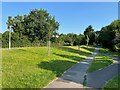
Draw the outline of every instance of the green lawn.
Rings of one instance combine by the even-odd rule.
[[[118,77],[115,77],[107,82],[104,88],[105,90],[108,89],[109,90],[110,89],[111,90],[112,88],[119,88],[120,90],[120,80],[119,82],[120,78],[120,75],[116,76]],[[113,89],[113,90],[114,90],[115,89]],[[116,90],[117,90],[118,89],[116,89]]]
[[[97,55],[96,55],[93,61],[92,62],[92,63],[88,69],[88,72],[92,72],[103,68],[113,63],[113,59],[109,57],[104,55],[99,54]]]
[[[100,48],[99,52],[103,54],[111,53],[110,52],[110,50],[105,48]]]
[[[120,58],[120,56],[119,52],[113,52],[108,49],[102,48],[100,49],[100,53],[105,54],[111,54],[115,57]]]
[[[41,88],[45,86],[54,79],[59,76],[66,70],[79,61],[86,58],[88,56],[94,51],[94,47],[90,47],[88,48],[85,46],[81,46],[80,50],[79,52],[78,47],[57,47],[51,48],[51,55],[49,56],[47,56],[47,48],[45,47],[33,47],[23,48],[8,50],[2,50],[2,87],[5,88]]]

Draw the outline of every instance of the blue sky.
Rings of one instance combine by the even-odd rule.
[[[102,26],[105,26],[109,24],[113,21],[118,18],[118,3],[116,2],[81,2],[77,3],[79,2],[72,3],[68,2],[45,2],[47,3],[39,2],[34,3],[32,2],[15,2],[3,2],[2,5],[2,32],[3,32],[8,29],[7,28],[6,23],[8,16],[13,16],[13,17],[19,14],[20,15],[28,14],[31,11],[29,10],[38,9],[43,9],[47,10],[50,14],[50,15],[55,16],[56,20],[61,23],[60,24],[59,32],[62,33],[70,33],[70,32],[78,34],[81,33],[83,33],[85,29],[88,25],[92,25],[95,30],[100,30]]]

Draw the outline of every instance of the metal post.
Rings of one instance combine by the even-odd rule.
[[[9,32],[9,49],[11,49],[11,27],[10,25]]]

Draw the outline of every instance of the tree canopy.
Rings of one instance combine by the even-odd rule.
[[[86,43],[89,44],[93,45],[93,44],[95,41],[95,34],[94,30],[90,24],[85,30],[84,33],[86,39]]]
[[[24,16],[18,15],[14,17],[9,16],[8,19],[7,24],[9,29],[11,25],[13,32],[11,32],[15,34],[13,35],[12,36],[12,41],[14,41],[14,37],[19,39],[19,41],[23,41],[26,40],[31,42],[29,43],[32,43],[38,41],[46,42],[48,40],[48,36],[51,37],[52,37],[53,34],[56,33],[59,28],[59,23],[60,22],[56,21],[55,17],[51,16],[46,10],[40,9],[40,10],[37,9],[30,11],[31,12],[27,15],[22,15]],[[4,44],[4,39],[3,42]]]
[[[94,31],[93,27],[90,25],[85,29],[84,34],[85,35],[81,34],[67,33],[69,34],[58,33],[58,31],[60,24],[56,19],[55,16],[51,16],[47,11],[48,10],[40,9],[34,9],[29,12],[29,14],[21,16],[22,15],[18,15],[14,17],[9,16],[8,19],[8,21],[6,23],[8,27],[8,29],[12,28],[11,39],[12,43],[12,47],[30,46],[45,46],[49,40],[57,45],[83,45],[81,44],[93,45],[94,43],[102,45],[102,46],[110,49],[116,51],[116,50],[120,50],[120,20],[116,20],[109,24],[109,25],[102,27],[100,31]],[[8,47],[9,39],[9,33],[10,32],[6,31],[2,34],[2,47]]]
[[[101,28],[100,33],[98,37],[99,44],[100,43],[101,43],[103,47],[110,48],[108,49],[115,50],[116,46],[118,48],[120,48],[119,44],[120,46],[120,20],[116,20],[111,23],[111,24]]]

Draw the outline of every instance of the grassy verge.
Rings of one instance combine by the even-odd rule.
[[[120,56],[119,52],[113,52],[108,49],[102,48],[100,49],[100,53],[105,54],[110,54],[117,58],[120,58]]]
[[[86,58],[88,56],[94,51],[94,47],[90,47],[88,48],[82,45],[79,51],[77,47],[57,47],[51,48],[51,55],[49,56],[47,56],[47,47],[33,47],[23,48],[8,50],[2,50],[2,71],[2,87],[5,88],[41,88],[45,86],[54,79],[59,76],[66,70],[79,61]]]
[[[120,75],[116,76],[118,77],[115,77],[107,82],[103,90],[105,89],[106,90],[112,90],[113,87],[113,89],[114,90],[114,89],[117,90],[118,90],[118,87],[120,90],[120,80],[119,82],[120,78]],[[116,88],[117,89],[115,89],[115,88]]]
[[[88,72],[91,72],[104,68],[112,63],[113,63],[113,59],[107,56],[105,56],[103,55],[99,54],[95,56],[94,60],[93,60],[91,65],[90,66],[88,70]]]

